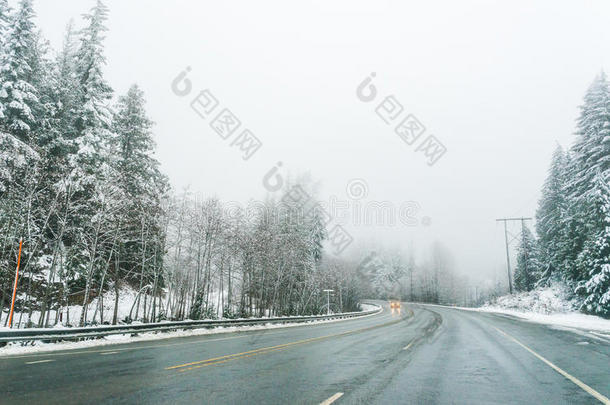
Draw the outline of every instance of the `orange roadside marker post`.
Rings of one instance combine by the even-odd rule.
[[[18,282],[19,271],[20,261],[22,246],[22,239],[20,239],[17,266],[15,279],[12,298],[11,308],[9,318],[9,328],[12,328],[12,321],[14,310],[14,306],[16,297],[16,293]]]

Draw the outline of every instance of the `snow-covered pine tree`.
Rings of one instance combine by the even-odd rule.
[[[44,151],[45,162],[44,163],[45,179],[51,184],[53,189],[61,188],[65,189],[69,173],[73,170],[76,163],[76,155],[75,141],[77,134],[75,128],[75,113],[77,109],[78,90],[79,84],[76,75],[75,52],[74,32],[71,21],[67,28],[62,49],[55,61],[51,76],[43,88],[43,98],[49,112],[48,125],[38,136],[38,143]]]
[[[55,73],[55,61],[50,57],[51,49],[49,42],[43,37],[41,31],[37,30],[34,35],[34,45],[29,63],[31,68],[30,81],[37,92],[38,102],[34,103],[32,107],[32,114],[35,118],[32,128],[33,136],[32,143],[38,146],[42,146],[46,143],[45,136],[51,129],[53,117],[56,109],[56,94],[58,86]]]
[[[153,122],[146,116],[144,93],[137,85],[132,85],[125,96],[121,96],[116,106],[112,129],[115,135],[113,139],[114,151],[117,155],[116,160],[116,167],[126,194],[130,199],[135,200],[146,196],[150,197],[158,195],[158,190],[155,189],[155,178],[159,176],[157,160],[153,157],[155,144],[151,132]]]
[[[2,44],[5,37],[6,32],[8,31],[9,23],[10,18],[9,17],[11,10],[8,0],[0,0],[0,44]]]
[[[598,175],[594,180],[594,191],[589,194],[594,211],[603,229],[588,239],[583,250],[579,255],[576,263],[581,273],[585,273],[589,276],[578,284],[576,292],[586,297],[581,308],[585,312],[610,318],[610,188],[602,176]]]
[[[9,17],[11,11],[10,6],[7,0],[0,0],[0,45],[4,44],[5,35],[8,30],[10,18]],[[4,47],[0,46],[0,53],[3,48]]]
[[[567,160],[566,155],[561,146],[558,145],[553,154],[552,159],[547,178],[542,189],[542,196],[539,202],[536,214],[536,230],[538,237],[541,264],[544,269],[557,269],[561,260],[558,258],[562,241],[563,234],[561,226],[566,204],[563,188],[565,184],[565,173]],[[552,272],[548,271],[543,275],[544,279],[540,280],[544,283],[547,282]]]
[[[115,109],[112,130],[114,134],[112,151],[113,155],[112,161],[117,178],[117,183],[125,198],[125,207],[123,224],[131,235],[131,242],[125,246],[124,261],[131,263],[132,268],[127,268],[127,273],[139,274],[140,288],[144,286],[146,274],[154,274],[144,264],[157,246],[163,229],[161,222],[161,199],[168,190],[167,179],[159,172],[159,162],[153,157],[155,145],[151,131],[153,123],[146,115],[144,94],[137,85],[132,85],[125,96],[121,96]],[[157,265],[162,265],[160,260]]]
[[[48,59],[48,45],[40,33],[36,33],[35,59],[32,63],[33,83],[38,90],[40,110],[32,112],[38,120],[34,129],[33,143],[40,156],[38,164],[41,175],[37,180],[36,185],[40,192],[34,206],[40,214],[41,220],[46,225],[43,231],[44,239],[39,242],[39,254],[43,254],[49,260],[39,261],[46,267],[48,278],[38,284],[36,290],[44,293],[44,297],[35,297],[42,302],[41,309],[42,316],[46,312],[46,316],[39,319],[39,326],[46,325],[49,320],[49,311],[52,306],[67,305],[66,299],[73,291],[66,287],[74,285],[72,278],[79,265],[68,268],[63,265],[77,262],[78,254],[67,257],[72,252],[82,252],[83,246],[76,247],[75,242],[82,238],[82,219],[86,210],[82,194],[78,195],[69,174],[75,171],[76,159],[69,157],[77,152],[72,144],[74,131],[73,111],[76,105],[65,94],[76,94],[80,85],[75,79],[73,39],[69,41],[70,45],[62,50],[56,60]],[[70,29],[66,37],[73,37]],[[65,62],[71,58],[70,63]]]
[[[589,87],[585,95],[583,104],[580,108],[581,112],[577,122],[576,140],[571,149],[571,157],[568,168],[568,182],[566,189],[570,197],[576,201],[587,201],[588,193],[594,191],[594,177],[599,174],[607,181],[610,174],[610,87],[606,74],[602,71],[595,79]]]
[[[34,13],[31,0],[22,0],[15,11],[10,16],[8,29],[3,33],[2,48],[0,55],[0,101],[3,105],[3,115],[0,119],[0,210],[2,234],[0,252],[2,262],[12,261],[11,253],[17,240],[21,237],[27,238],[34,244],[41,243],[45,223],[44,208],[41,203],[38,184],[40,155],[36,145],[35,131],[38,123],[43,114],[37,114],[40,110],[38,83],[41,64],[39,58],[41,49],[38,45],[33,19]],[[24,252],[26,259],[23,263],[24,276],[22,280],[31,279],[40,255],[40,250],[35,250],[28,244],[29,250]],[[29,301],[31,297],[30,282],[25,297]],[[4,20],[6,10],[2,10]]]
[[[32,62],[36,59],[35,51],[37,47],[33,19],[35,15],[31,0],[22,0],[10,20],[10,27],[3,44],[4,50],[0,64],[0,82],[2,86],[0,90],[0,101],[3,105],[3,116],[0,120],[0,128],[16,137],[23,142],[30,143],[30,133],[37,120],[32,113],[40,108],[35,104],[39,103],[37,90],[32,82],[33,78]]]
[[[309,222],[311,241],[311,252],[316,264],[319,264],[322,258],[324,249],[323,245],[328,236],[325,222],[324,213],[321,206],[316,202],[310,210],[310,214],[307,218]]]
[[[80,179],[84,185],[95,182],[100,173],[100,168],[103,164],[107,164],[108,153],[107,149],[111,139],[110,129],[112,118],[111,111],[108,104],[112,96],[112,89],[104,78],[103,71],[106,62],[103,45],[104,33],[108,30],[104,25],[108,17],[108,8],[99,0],[89,13],[82,16],[89,23],[80,33],[80,43],[76,55],[76,74],[79,85],[74,124],[77,134],[76,143],[78,150],[77,156],[80,173],[75,173],[76,177]]]
[[[64,122],[68,123],[73,119],[74,132],[65,133],[70,139],[74,133],[74,140],[68,158],[69,176],[66,182],[71,190],[71,200],[68,205],[78,202],[78,208],[74,207],[69,218],[70,232],[68,250],[73,252],[73,256],[68,258],[66,265],[70,270],[77,274],[76,278],[88,286],[95,280],[100,279],[106,267],[117,264],[121,249],[113,246],[113,241],[118,233],[116,229],[118,208],[115,203],[124,201],[117,193],[110,153],[111,139],[111,114],[108,104],[112,96],[112,90],[104,78],[103,71],[105,62],[103,42],[108,10],[99,0],[87,15],[82,16],[89,23],[80,33],[80,43],[76,52],[75,75],[78,84],[75,89],[73,110]],[[103,239],[98,233],[100,229],[104,231]],[[81,316],[81,322],[85,322],[88,316]]]
[[[594,177],[598,174],[607,182],[610,175],[610,89],[605,73],[601,72],[595,79],[586,92],[577,125],[576,140],[570,151],[567,165],[565,190],[566,210],[562,220],[563,233],[562,244],[559,253],[562,261],[561,266],[564,277],[571,285],[588,278],[588,274],[579,272],[580,267],[575,265],[577,258],[584,247],[585,242],[599,233],[602,229],[595,217],[594,210],[590,208],[591,193],[595,193]]]
[[[77,48],[76,39],[76,34],[73,21],[71,20],[66,27],[62,48],[57,57],[56,63],[57,87],[57,97],[58,103],[56,116],[59,122],[61,128],[62,136],[67,139],[74,139],[77,135],[74,127],[77,108],[79,81],[77,73],[77,61],[76,54]]]
[[[0,62],[1,64],[3,60],[3,55],[5,52],[5,46],[6,38],[8,30],[10,18],[10,14],[11,10],[7,0],[0,0]],[[3,113],[4,109],[3,99],[1,95],[0,96],[0,119],[5,115]],[[0,74],[0,94],[2,93],[2,78]],[[3,65],[0,64],[0,72]]]
[[[103,73],[103,69],[106,63],[103,44],[104,34],[107,30],[105,23],[108,17],[108,8],[99,0],[89,13],[82,16],[90,24],[80,32],[80,46],[77,53],[77,73],[80,84],[80,102],[82,106],[76,121],[77,128],[82,131],[92,128],[104,128],[110,126],[111,116],[107,103],[112,96],[112,89],[105,79]]]
[[[532,291],[540,273],[540,263],[538,260],[538,251],[535,238],[529,228],[524,227],[522,232],[521,239],[518,249],[517,260],[517,264],[514,275],[514,286],[517,291]]]
[[[76,188],[70,174],[79,173],[76,169],[77,159],[74,143],[75,135],[74,114],[79,85],[76,79],[74,34],[70,23],[65,36],[63,48],[55,60],[48,59],[48,44],[38,32],[37,37],[37,62],[32,64],[35,79],[33,82],[38,90],[41,110],[34,113],[37,118],[37,124],[35,130],[35,140],[41,155],[40,166],[43,175],[37,182],[42,191],[38,203],[42,211],[51,214],[45,234],[46,239],[42,245],[44,253],[53,259],[46,262],[48,275],[45,296],[41,310],[42,314],[53,305],[60,305],[60,300],[65,301],[59,293],[51,294],[58,286],[67,284],[66,276],[74,273],[74,269],[64,269],[58,264],[67,262],[65,246],[69,246],[82,236],[75,229],[81,229],[76,213],[82,216],[82,212],[75,208],[79,204],[76,200],[84,197],[75,193]],[[49,312],[46,319],[40,319],[39,326],[47,325]],[[46,286],[40,285],[39,291]]]

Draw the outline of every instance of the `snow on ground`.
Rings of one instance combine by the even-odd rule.
[[[136,297],[136,293],[132,288],[124,287],[119,292],[119,296],[118,309],[117,313],[119,322],[126,318],[129,314]],[[115,295],[114,291],[110,290],[103,295],[104,321],[108,322],[112,321],[114,306]],[[78,325],[82,310],[82,305],[73,305],[68,307],[69,313],[69,321],[71,325]],[[23,313],[15,312],[13,316],[13,328],[25,327],[28,320],[28,311]],[[98,298],[94,298],[88,307],[87,316],[88,321],[91,322],[98,305]],[[49,325],[56,327],[63,327],[58,321],[56,326],[56,311],[52,310],[49,316]],[[5,307],[5,312],[0,314],[0,330],[2,330],[9,315]],[[31,322],[37,326],[40,316],[40,311],[32,311]],[[65,327],[66,323],[66,307],[62,308],[63,316],[62,322]],[[96,322],[100,323],[100,313],[98,309],[96,317]],[[139,316],[141,316],[143,307],[143,296],[142,296]],[[147,306],[150,305],[150,295],[147,300]],[[132,314],[135,315],[135,307]]]
[[[363,304],[359,305],[361,306],[361,310],[367,312],[365,311],[369,311],[377,309],[379,307],[376,305],[363,303]]]
[[[610,334],[610,320],[595,316],[583,314],[578,312],[544,314],[532,312],[525,312],[489,306],[476,309],[482,312],[489,312],[498,313],[520,317],[533,322],[557,326],[587,330],[592,331],[596,331]],[[610,335],[606,336],[610,339]]]
[[[531,312],[541,314],[549,314],[573,312],[578,310],[578,304],[574,299],[573,295],[568,287],[562,283],[558,282],[554,282],[549,287],[539,288],[529,292],[518,293],[499,297],[483,306],[486,308],[490,308],[512,310],[524,312]]]
[[[499,313],[519,317],[534,322],[562,327],[573,328],[606,333],[610,333],[610,320],[596,316],[583,314],[578,311],[578,304],[575,300],[569,288],[560,282],[554,282],[549,287],[536,289],[532,291],[499,297],[480,308],[462,308],[469,310],[484,312]]]
[[[324,320],[313,320],[306,323],[284,323],[274,324],[270,323],[258,325],[227,327],[217,327],[213,329],[195,329],[167,332],[161,332],[157,333],[153,332],[143,333],[133,336],[129,334],[121,335],[111,335],[98,339],[73,342],[43,343],[39,341],[29,342],[26,346],[19,342],[12,342],[7,344],[7,346],[0,348],[0,356],[19,355],[62,350],[81,349],[92,347],[112,345],[173,338],[203,335],[218,334],[259,330],[264,331],[271,329],[284,328],[315,324],[341,322],[352,318],[344,318],[346,319]],[[376,305],[362,304],[362,311],[377,309]]]

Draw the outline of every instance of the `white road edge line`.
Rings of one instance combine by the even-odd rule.
[[[342,396],[345,394],[341,392],[338,392],[329,398],[319,404],[322,405],[330,405]]]
[[[103,352],[99,354],[101,355],[106,355],[115,354],[119,352],[117,351],[112,351],[108,352]]]
[[[405,349],[405,351],[409,349],[412,345],[414,342],[415,341],[411,341],[408,345],[403,348],[404,351]]]
[[[557,372],[571,381],[585,391],[606,405],[610,405],[610,399],[609,399],[586,384],[575,377],[571,375],[554,364],[531,349],[510,335],[496,327],[494,327],[496,330],[525,349]]]
[[[50,359],[45,359],[47,360],[42,360],[29,362],[25,362],[25,364],[34,364],[41,363],[52,362],[56,360]]]

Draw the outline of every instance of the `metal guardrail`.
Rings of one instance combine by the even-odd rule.
[[[257,325],[283,323],[303,323],[318,320],[330,320],[361,317],[379,312],[383,309],[375,304],[366,304],[378,306],[374,310],[324,315],[262,318],[250,318],[222,320],[171,321],[167,322],[123,325],[114,325],[94,327],[59,328],[58,329],[42,328],[20,329],[0,331],[0,343],[37,340],[52,341],[102,337],[110,335],[127,334],[134,334],[148,332],[158,332],[186,329],[208,328],[234,326]]]

